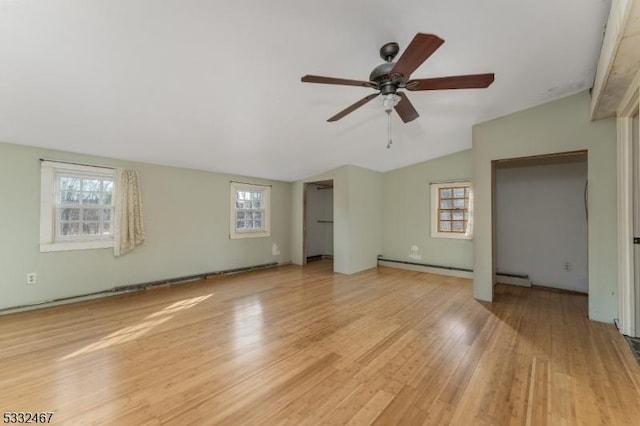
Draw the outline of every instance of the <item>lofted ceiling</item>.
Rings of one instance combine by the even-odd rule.
[[[290,181],[304,178],[348,163],[383,172],[471,147],[471,125],[591,88],[610,2],[598,0],[426,0],[325,0],[321,2],[237,0],[232,2],[193,0],[0,0],[0,141],[131,160]],[[334,124],[325,120],[369,93],[373,89],[300,83],[302,75],[311,74],[366,80],[371,70],[382,62],[377,50],[388,41],[400,43],[400,54],[417,32],[434,33],[446,41],[412,76],[418,78],[475,73],[495,72],[495,81],[489,89],[412,92],[408,95],[421,116],[406,125],[393,115],[393,147],[386,150],[387,121],[382,106],[375,100]]]

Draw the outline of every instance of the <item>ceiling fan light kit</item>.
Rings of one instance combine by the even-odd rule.
[[[391,94],[381,95],[381,101],[386,113],[390,114],[393,108],[399,103],[402,98],[394,93],[389,93]]]
[[[386,62],[374,68],[369,77],[369,81],[352,80],[312,75],[306,75],[302,77],[301,82],[357,86],[376,89],[377,93],[369,95],[331,117],[326,121],[333,122],[339,120],[378,96],[382,94],[382,103],[389,117],[389,137],[387,148],[391,146],[390,129],[391,124],[390,117],[391,109],[395,109],[404,123],[411,122],[420,116],[410,101],[400,89],[413,91],[485,88],[492,84],[494,77],[494,73],[477,74],[421,79],[410,79],[412,73],[434,53],[445,41],[439,37],[432,34],[417,33],[396,63],[392,61],[399,52],[399,45],[394,42],[387,43],[380,48],[380,57]]]

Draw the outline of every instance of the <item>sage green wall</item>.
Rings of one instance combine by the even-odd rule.
[[[382,174],[371,170],[349,165],[347,169],[348,174],[349,232],[349,251],[350,255],[349,262],[349,269],[350,273],[377,267],[377,256],[382,254],[382,235],[383,195]]]
[[[292,215],[291,240],[292,262],[299,265],[303,264],[304,256],[303,203],[304,183],[328,180],[333,180],[334,220],[334,272],[349,274],[375,267],[377,263],[377,255],[381,254],[382,240],[381,234],[382,218],[382,178],[380,173],[359,167],[348,165],[294,183],[292,193]]]
[[[472,154],[471,149],[388,172],[383,175],[383,242],[384,256],[391,259],[411,261],[442,266],[452,266],[473,269],[473,241],[469,240],[438,238],[431,238],[430,183],[450,180],[471,179],[472,173]],[[409,258],[410,250],[413,245],[419,246],[421,259],[417,260]]]
[[[114,287],[272,262],[290,262],[291,183],[278,182],[185,169],[123,161],[0,143],[0,309],[110,289]],[[40,190],[40,158],[137,169],[141,174],[147,241],[145,245],[122,257],[114,258],[112,249],[105,249],[39,253]],[[272,184],[271,203],[272,207],[271,238],[229,240],[229,180]],[[37,285],[26,286],[27,272],[37,272]],[[280,255],[272,256],[272,243],[278,244]]]
[[[578,94],[475,126],[473,130],[473,181],[475,194],[474,225],[475,254],[474,259],[474,296],[479,299],[491,301],[493,297],[494,271],[492,239],[492,160],[531,156],[580,150],[588,150],[588,190],[589,212],[588,230],[589,294],[589,317],[594,320],[612,322],[617,315],[617,248],[616,159],[616,124],[614,118],[593,122],[589,121],[590,98],[587,91]]]

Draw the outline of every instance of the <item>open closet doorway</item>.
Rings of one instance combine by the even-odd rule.
[[[304,263],[315,260],[324,259],[333,259],[334,247],[334,224],[333,191],[333,179],[324,181],[305,183],[304,192]]]
[[[588,210],[587,151],[579,151],[541,156],[494,161],[494,244],[496,281],[500,283],[527,286],[533,285],[554,288],[588,294]]]

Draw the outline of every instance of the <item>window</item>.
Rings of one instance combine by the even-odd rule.
[[[114,189],[114,171],[106,168],[43,161],[41,167],[41,225],[40,252],[113,247],[113,211]]]
[[[230,238],[233,239],[259,237],[266,237],[270,235],[270,186],[255,185],[232,182],[230,185],[231,205],[230,224]]]
[[[431,223],[431,237],[467,239],[471,238],[472,224],[472,192],[470,182],[456,182],[452,183],[431,184],[431,214],[432,218]]]

